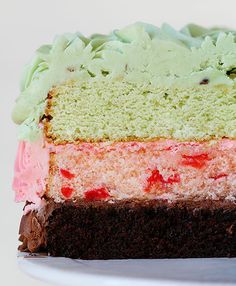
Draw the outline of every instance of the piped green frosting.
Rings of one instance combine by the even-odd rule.
[[[148,84],[158,87],[166,87],[187,88],[198,86],[203,81],[207,82],[209,87],[226,86],[234,86],[235,82],[236,56],[236,41],[235,32],[223,29],[207,29],[191,24],[178,31],[166,24],[160,28],[147,24],[137,23],[120,30],[116,30],[109,35],[96,35],[86,38],[79,33],[71,34],[66,34],[56,37],[52,45],[45,45],[38,49],[34,58],[30,64],[26,66],[21,84],[21,93],[17,100],[13,113],[13,120],[20,125],[19,139],[34,141],[41,133],[39,126],[39,121],[44,112],[45,102],[48,92],[52,87],[70,80],[88,81],[93,80],[126,81],[131,83]]]

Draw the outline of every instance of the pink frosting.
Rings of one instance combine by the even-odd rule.
[[[14,173],[13,188],[15,192],[15,198],[16,202],[28,201],[28,202],[34,203],[27,208],[35,208],[40,206],[42,202],[41,198],[45,191],[47,176],[48,178],[49,162],[49,150],[48,146],[45,146],[44,142],[42,140],[32,143],[22,141],[19,143],[18,150],[15,162]]]

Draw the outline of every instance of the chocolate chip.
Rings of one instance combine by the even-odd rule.
[[[168,98],[168,93],[164,93],[164,97],[163,95],[164,99],[166,99]]]
[[[49,121],[53,119],[54,118],[50,115],[46,115],[44,114],[41,119],[42,122],[45,118],[46,119]]]
[[[101,71],[102,75],[106,77],[108,74],[109,76],[109,71],[108,71],[103,70]]]
[[[200,85],[205,85],[209,83],[209,79],[208,78],[204,78],[200,83]]]
[[[66,69],[70,72],[74,72],[75,70],[75,68],[73,67],[69,67]]]
[[[236,68],[233,68],[229,70],[226,72],[226,74],[229,78],[234,79],[236,78]]]
[[[94,74],[88,70],[87,69],[88,74],[92,77],[95,77],[95,74]],[[84,89],[86,89],[85,87]],[[83,87],[82,86],[82,88],[83,88]]]

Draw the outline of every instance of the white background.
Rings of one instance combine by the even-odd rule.
[[[13,202],[14,198],[11,187],[13,164],[17,144],[16,135],[16,129],[10,118],[10,114],[19,90],[18,86],[21,71],[23,64],[29,61],[35,49],[44,43],[50,43],[55,35],[61,33],[79,31],[86,35],[97,32],[106,33],[115,28],[119,28],[137,21],[149,22],[157,26],[166,21],[178,29],[187,23],[192,22],[208,26],[216,25],[236,28],[236,0],[230,0],[133,0],[37,0],[0,0],[0,190],[1,194],[0,201],[0,285],[10,286],[15,285],[42,285],[43,283],[33,280],[20,273],[17,269],[16,262],[17,232],[23,205],[18,205]]]

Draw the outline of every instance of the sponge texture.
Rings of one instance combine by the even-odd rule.
[[[218,138],[227,137],[233,139],[236,137],[236,94],[234,87],[210,87],[204,84],[197,87],[189,88],[160,87],[147,84],[128,83],[123,81],[89,81],[85,82],[75,81],[71,81],[53,88],[50,94],[46,111],[45,128],[47,137],[56,143],[72,142],[77,141],[99,141],[112,140],[116,141],[139,140],[148,140],[158,138],[171,138],[181,140],[208,140],[214,138]]]
[[[109,142],[95,143],[67,144],[55,147],[51,154],[51,162],[50,173],[46,195],[58,202],[70,199],[101,200],[109,200],[113,201],[126,199],[135,200],[166,199],[170,201],[181,200],[202,200],[206,199],[236,201],[236,159],[235,155],[236,149],[236,140],[224,140],[200,143],[192,142],[179,142],[171,140],[163,140],[152,142],[121,142],[113,143]]]

